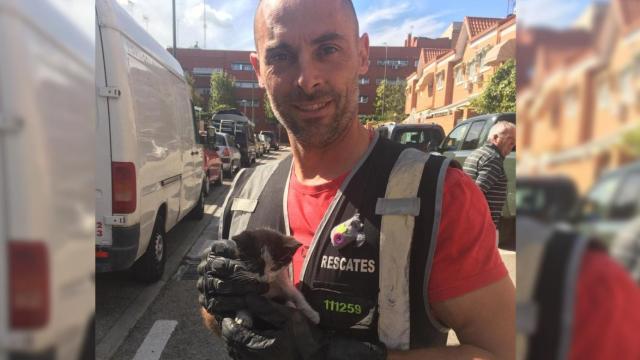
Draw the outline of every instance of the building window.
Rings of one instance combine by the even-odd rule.
[[[391,79],[387,78],[386,81],[387,85],[405,85],[407,80],[399,78]],[[376,79],[376,85],[380,85],[385,79],[383,78],[380,78]]]
[[[221,68],[198,67],[197,67],[193,67],[192,74],[195,76],[209,76],[213,73],[219,73],[223,72],[223,69]]]
[[[564,98],[564,110],[563,108],[564,117],[569,118],[573,118],[577,115],[578,111],[578,93],[577,88],[573,87],[565,93]]]
[[[621,94],[621,98],[624,103],[631,104],[634,102],[633,79],[633,73],[631,68],[627,67],[620,73],[618,79],[619,83],[619,87]]]
[[[368,85],[370,83],[370,79],[367,77],[363,77],[359,78],[359,81],[358,81],[360,85]]]
[[[415,66],[417,69],[419,61],[420,60],[415,60],[414,64],[414,68]]]
[[[239,88],[258,88],[259,86],[257,81],[250,81],[236,80],[234,83],[234,87]]]
[[[444,70],[443,70],[436,74],[436,89],[438,90],[442,90],[444,86]]]
[[[433,81],[429,81],[427,85],[428,96],[430,97],[433,96],[433,91],[434,85]]]
[[[409,61],[407,60],[391,59],[388,59],[384,60],[377,60],[377,65],[382,66],[386,66],[384,65],[391,67],[395,69],[402,67],[405,67],[409,65]]]
[[[252,65],[249,63],[232,63],[231,65],[231,69],[235,71],[253,71]]]
[[[368,103],[368,96],[360,95],[358,101],[360,103]]]
[[[458,85],[464,83],[464,68],[463,64],[459,64],[454,68],[455,82]]]
[[[245,106],[245,102],[247,108],[252,108],[250,107],[256,108],[260,106],[260,101],[256,99],[253,100],[253,101],[249,99],[239,99],[241,100],[236,100],[236,102],[240,108],[243,108]]]
[[[475,58],[474,57],[467,65],[467,70],[466,72],[470,80],[475,81],[473,80],[477,73],[477,62]]]

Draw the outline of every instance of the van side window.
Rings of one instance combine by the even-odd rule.
[[[446,139],[443,145],[443,151],[450,151],[457,150],[458,146],[462,140],[463,136],[465,135],[466,131],[470,124],[465,124],[459,126],[452,131]]]
[[[484,127],[486,123],[485,119],[480,121],[473,122],[462,144],[461,150],[472,150],[477,148],[479,144],[480,136]]]
[[[632,218],[637,213],[638,203],[640,200],[640,171],[635,171],[627,176],[616,195],[611,208],[610,217],[611,219],[620,220],[627,220]]]
[[[194,129],[196,141],[197,144],[203,144],[203,139],[199,134],[199,130],[198,132],[199,127],[196,121],[196,119],[195,108],[193,104],[190,99],[189,104],[191,111],[191,118]]]

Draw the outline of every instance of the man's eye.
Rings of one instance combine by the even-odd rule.
[[[338,51],[338,49],[336,46],[330,45],[324,45],[326,46],[322,46],[320,50],[322,55],[327,56],[325,55],[330,55]]]
[[[288,61],[289,57],[288,54],[284,53],[277,53],[279,54],[274,54],[269,57],[269,62],[274,63],[280,62],[284,62]]]

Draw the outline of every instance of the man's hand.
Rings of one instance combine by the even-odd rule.
[[[259,295],[246,295],[245,300],[248,310],[254,318],[262,321],[261,326],[247,327],[239,323],[234,318],[226,317],[221,322],[221,334],[226,343],[230,356],[235,360],[258,359],[272,359],[276,360],[301,359],[320,360],[325,358],[322,349],[322,332],[317,328],[298,310],[275,303]]]
[[[197,286],[199,293],[199,303],[209,314],[221,316],[227,315],[234,316],[236,311],[247,308],[244,295],[251,294],[262,294],[268,291],[268,284],[260,280],[257,273],[249,271],[247,264],[236,259],[236,243],[230,240],[216,240],[212,245],[209,251],[204,253],[198,268],[199,276]]]

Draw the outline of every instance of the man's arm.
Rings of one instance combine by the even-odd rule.
[[[495,183],[497,181],[497,177],[501,170],[502,165],[498,158],[491,158],[478,165],[478,175],[475,181],[485,195],[489,190]]]
[[[432,304],[434,314],[440,321],[449,326],[455,331],[461,345],[453,347],[426,348],[407,351],[390,351],[388,359],[393,360],[400,359],[404,360],[417,359],[515,359],[515,288],[509,277],[505,275],[503,279],[479,289],[455,298]]]

